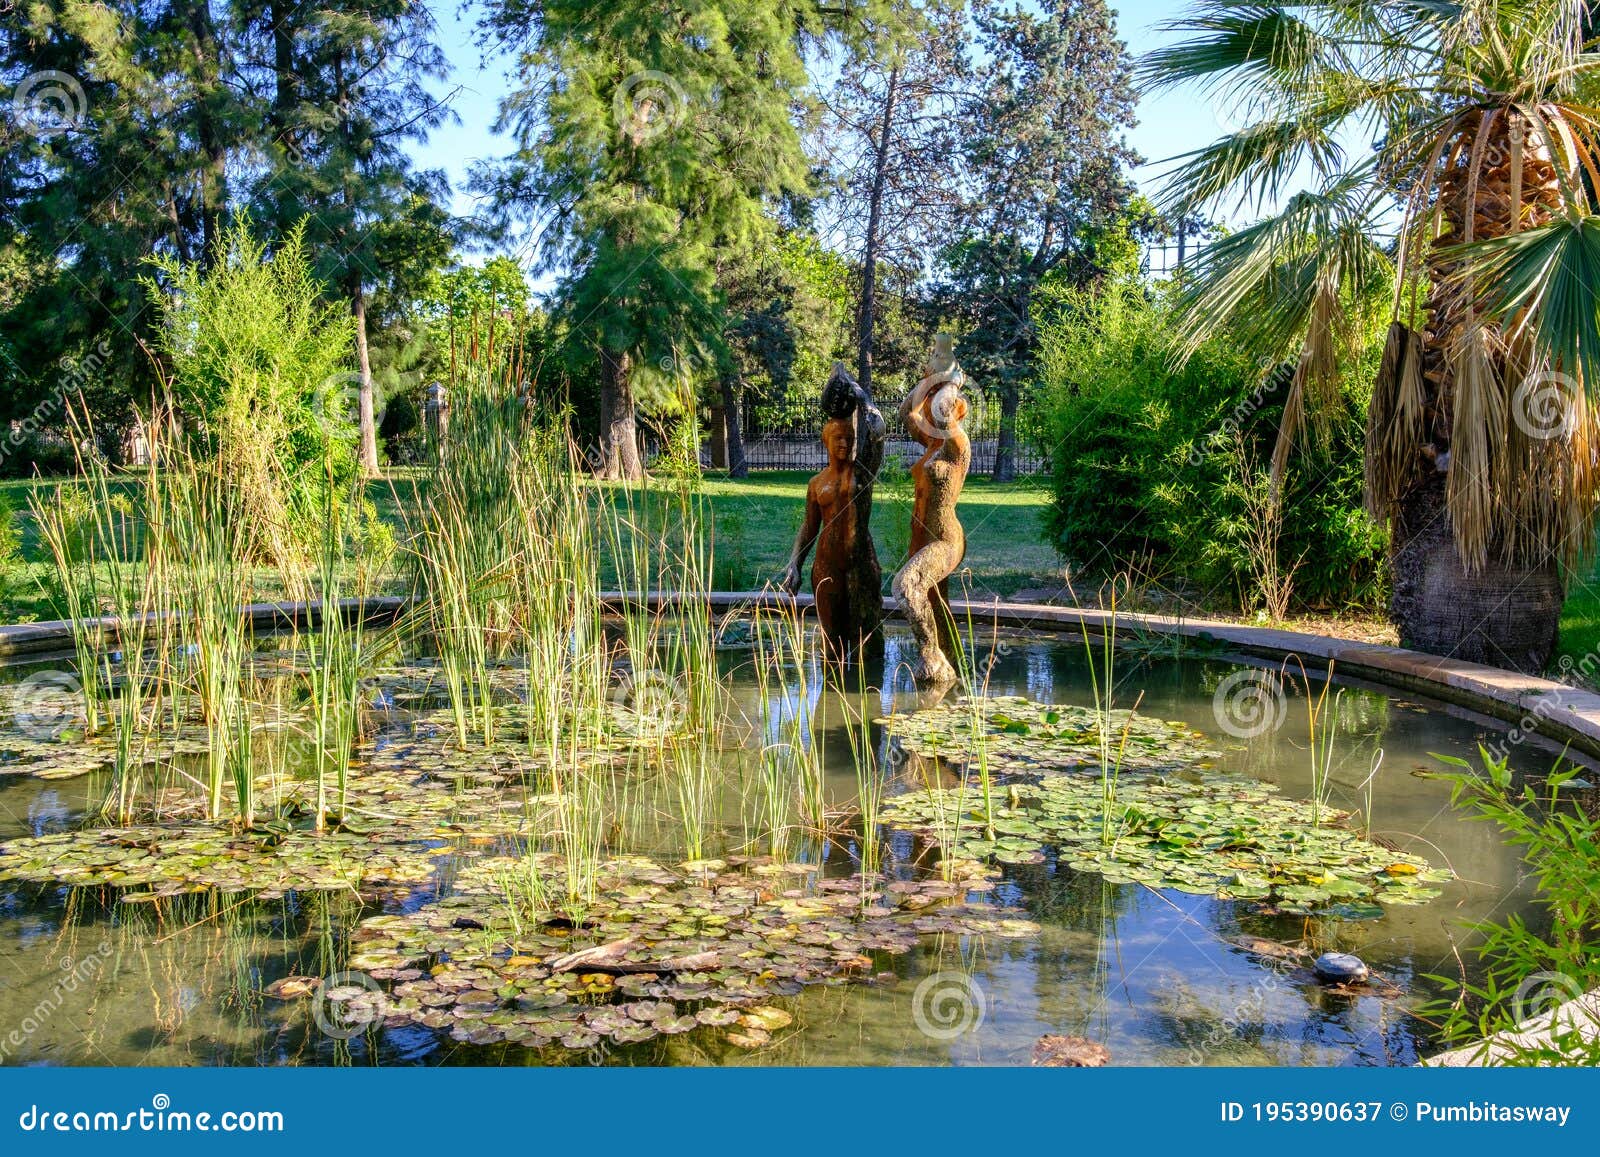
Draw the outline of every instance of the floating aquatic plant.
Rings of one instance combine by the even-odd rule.
[[[1019,696],[995,696],[976,702],[964,696],[921,711],[879,719],[903,748],[916,754],[963,762],[975,758],[980,749],[996,773],[1087,771],[1100,772],[1106,732],[1123,745],[1120,768],[1128,772],[1178,770],[1206,764],[1220,756],[1202,734],[1183,722],[1166,722],[1148,715],[1122,710],[1099,711],[1087,706],[1037,704]]]
[[[1063,775],[1009,787],[1010,802],[996,809],[995,839],[981,839],[972,831],[959,844],[960,854],[1014,864],[1041,863],[1051,856],[1075,870],[1098,872],[1114,883],[1136,883],[1223,898],[1261,901],[1288,913],[1334,912],[1351,917],[1378,916],[1377,903],[1421,903],[1438,895],[1429,885],[1452,877],[1417,857],[1386,849],[1334,824],[1327,810],[1315,815],[1311,804],[1282,797],[1269,785],[1227,776],[1124,777],[1119,786],[1114,839],[1103,839],[1103,802],[1099,780],[1084,775]],[[913,792],[888,801],[884,817],[891,826],[932,832],[950,803],[937,792]]]
[[[702,1029],[720,1029],[734,1047],[758,1047],[793,1020],[790,1013],[770,1003],[813,985],[870,977],[878,969],[875,954],[903,954],[934,933],[1011,938],[1037,935],[1038,926],[1001,907],[967,903],[967,887],[938,881],[890,881],[878,876],[814,882],[812,866],[761,860],[690,862],[673,871],[640,857],[623,857],[600,865],[606,886],[582,924],[556,920],[534,925],[510,920],[499,887],[506,865],[482,860],[461,873],[453,896],[407,914],[371,917],[355,931],[349,966],[393,986],[385,993],[346,994],[366,1002],[365,1014],[392,1026],[420,1024],[464,1042],[587,1050],[603,1043],[625,1045]]]

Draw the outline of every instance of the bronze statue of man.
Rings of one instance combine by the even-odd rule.
[[[914,674],[919,681],[937,686],[953,683],[960,642],[948,604],[948,579],[965,558],[966,540],[955,508],[971,462],[971,445],[962,423],[969,409],[961,390],[966,378],[955,360],[950,336],[940,334],[919,381],[900,406],[900,415],[910,433],[927,449],[912,469],[914,500],[909,559],[893,580],[893,591],[916,639],[919,655]]]
[[[801,566],[815,546],[811,581],[819,623],[832,658],[847,659],[877,643],[882,616],[882,575],[870,529],[873,489],[882,461],[886,431],[884,418],[866,390],[846,371],[842,363],[836,362],[821,397],[825,419],[821,436],[828,463],[808,484],[804,519],[785,569],[776,584],[791,594],[799,588]]]

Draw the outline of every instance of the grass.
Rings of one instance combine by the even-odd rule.
[[[809,472],[761,472],[741,481],[709,475],[699,487],[712,518],[716,586],[720,589],[758,589],[783,567],[802,517]],[[967,587],[975,597],[992,594],[1006,596],[1029,587],[1060,585],[1060,565],[1040,534],[1040,517],[1050,498],[1044,483],[1027,479],[1000,486],[985,478],[971,478],[962,492],[961,517],[968,534]],[[6,622],[23,622],[58,618],[64,613],[45,594],[41,581],[49,569],[46,551],[28,511],[30,495],[58,487],[60,480],[0,480],[0,495],[17,510],[23,560],[12,577],[10,597],[0,608]],[[423,472],[404,468],[367,483],[367,494],[382,519],[401,533],[417,501]],[[874,534],[886,578],[904,562],[904,499],[891,492],[879,494],[874,513]],[[637,522],[671,526],[675,500],[671,488],[657,483],[640,501],[652,507]],[[280,587],[277,572],[263,570],[255,576],[255,589],[270,592]],[[131,477],[112,480],[111,491],[131,493],[137,483]],[[583,481],[598,504],[601,489],[620,486]],[[382,593],[402,593],[408,585],[398,577]],[[606,567],[601,582],[615,583],[616,569]]]
[[[1568,581],[1568,593],[1562,612],[1559,643],[1555,668],[1558,673],[1570,673],[1592,686],[1600,686],[1600,561],[1584,575],[1574,576]]]
[[[803,513],[807,472],[774,470],[739,480],[713,475],[701,482],[700,491],[709,507],[714,536],[714,585],[719,589],[758,589],[782,568]],[[1050,499],[1044,481],[1028,479],[1000,486],[985,478],[970,478],[962,492],[961,517],[968,534],[967,587],[973,596],[1009,596],[1029,587],[1060,587],[1062,567],[1040,534],[1040,518]],[[24,562],[14,569],[8,593],[0,583],[0,620],[23,622],[63,617],[63,609],[52,604],[40,582],[50,569],[47,550],[28,512],[30,494],[59,486],[59,480],[0,480],[0,497],[16,511]],[[1589,685],[1600,686],[1600,566],[1571,582],[1563,614],[1555,674],[1571,673]],[[903,564],[908,488],[880,486],[874,513],[874,535],[886,577]],[[367,495],[383,521],[400,531],[417,503],[423,471],[399,468],[367,484]],[[651,509],[641,523],[672,524],[673,488],[657,485],[639,501]],[[1298,629],[1337,634],[1342,615],[1333,620],[1290,624]],[[264,571],[256,576],[255,589],[273,591],[278,575]],[[581,480],[596,504],[603,490],[621,487]],[[130,478],[113,481],[112,491],[132,492],[136,482]],[[604,585],[617,585],[616,568],[607,565],[600,576]],[[405,593],[406,583],[395,578],[380,593]]]

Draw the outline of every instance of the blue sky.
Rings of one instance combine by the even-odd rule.
[[[444,169],[457,192],[455,208],[458,213],[470,212],[471,202],[462,191],[472,161],[505,153],[508,143],[491,132],[498,100],[509,86],[504,59],[484,61],[474,39],[470,13],[462,15],[455,0],[435,0],[434,6],[445,51],[454,68],[445,92],[459,89],[451,102],[460,122],[440,129],[429,141],[412,149],[424,167]],[[1222,131],[1207,99],[1190,92],[1167,93],[1140,101],[1139,120],[1129,139],[1147,163],[1136,175],[1145,191],[1154,191],[1161,161],[1215,139]],[[1124,0],[1114,4],[1120,33],[1136,56],[1159,44],[1163,38],[1154,27],[1182,13],[1188,0]],[[627,2],[631,0],[597,0],[601,2]]]

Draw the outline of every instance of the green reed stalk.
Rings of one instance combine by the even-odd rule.
[[[1101,657],[1098,664],[1086,629],[1084,639],[1095,709],[1101,789],[1101,839],[1104,846],[1112,846],[1120,835],[1122,815],[1118,805],[1118,783],[1134,716],[1142,699],[1142,692],[1125,720],[1119,742],[1113,743],[1114,730],[1115,664],[1117,613],[1117,587],[1113,582],[1110,595],[1111,616],[1102,633]]]
[[[864,877],[875,875],[882,869],[881,809],[886,787],[872,734],[871,713],[866,707],[870,692],[862,665],[858,663],[856,669],[858,679],[856,704],[852,706],[841,693],[840,698],[845,714],[845,729],[851,747],[861,825],[860,870]]]

